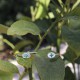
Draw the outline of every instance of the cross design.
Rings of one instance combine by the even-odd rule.
[[[53,57],[53,54],[51,52],[50,56]]]
[[[53,52],[49,52],[48,54],[48,58],[54,58],[55,57],[55,53]]]

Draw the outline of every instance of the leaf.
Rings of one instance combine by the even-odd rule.
[[[62,8],[63,8],[64,4],[62,0],[58,0],[59,3]]]
[[[0,61],[0,70],[4,71],[5,72],[14,73],[18,73],[19,72],[17,67],[9,62],[1,60]]]
[[[32,61],[33,57],[31,55],[31,58],[23,58],[20,56],[16,56],[16,59],[18,63],[24,67],[29,68],[31,67],[32,63]],[[20,52],[20,54],[21,54],[21,53]]]
[[[76,8],[80,3],[80,0],[77,0],[73,6],[72,5],[72,9]]]
[[[46,2],[45,0],[46,8],[48,8],[50,1],[51,0],[47,0]]]
[[[31,21],[33,20],[29,17],[27,16],[22,16],[18,19],[20,20]]]
[[[80,57],[78,57],[75,61],[75,63],[80,64]]]
[[[64,18],[65,19],[80,19],[80,7],[76,7],[76,8],[70,11]]]
[[[40,33],[40,31],[36,24],[33,23],[28,21],[20,20],[18,21],[17,21],[11,25],[12,26],[8,29],[7,34],[10,35],[25,35],[29,33],[33,34],[34,35],[39,35]]]
[[[77,56],[80,56],[80,30],[76,29],[78,30],[76,30],[72,28],[71,29],[65,26],[65,27],[62,28],[62,34],[63,38],[67,43],[68,41],[68,43],[70,47],[75,53]]]
[[[37,20],[35,21],[36,25],[40,28],[41,32],[44,32],[49,28],[50,24],[48,20],[44,19],[42,20]]]
[[[70,8],[70,2],[71,4],[70,0],[66,0],[65,5],[67,8]]]
[[[68,24],[69,28],[75,28],[73,29],[79,28],[80,24],[80,19],[71,19],[73,18],[69,19],[69,23]]]
[[[47,58],[47,54],[51,51],[49,50],[45,49],[47,50],[42,50],[37,52],[39,53],[35,55],[35,57],[34,62],[38,71],[39,75],[41,79],[42,80],[64,80],[65,70],[64,63],[62,59],[61,58],[57,58],[54,62],[54,60],[52,61],[51,62],[49,58]]]
[[[66,53],[65,55],[64,53],[64,58],[69,61],[72,62],[74,62],[75,61],[77,57],[75,53],[72,49],[68,48],[67,52]]]
[[[27,45],[34,44],[29,40],[24,40],[22,41],[21,41],[15,45],[15,47],[13,51],[14,52]]]
[[[13,73],[9,73],[2,71],[0,71],[0,80],[12,80],[12,79],[14,75]]]
[[[50,25],[51,25],[48,20],[44,19],[42,20],[37,20],[35,21],[36,25],[40,28],[41,32],[46,32]],[[54,37],[55,39],[55,34],[54,33],[55,29],[53,28],[48,34],[47,38],[46,38],[48,42],[52,42],[55,41]]]
[[[37,10],[35,15],[35,19],[37,19],[45,17],[45,16],[47,13],[48,8],[50,1],[50,0],[45,1],[47,0],[39,0],[37,4],[38,4],[38,9],[36,5]]]
[[[64,9],[60,7],[60,5],[56,2],[58,1],[51,0],[53,4],[53,5],[50,6],[54,9],[55,9],[55,10],[52,10],[53,14],[55,11],[56,10],[56,11],[57,13],[55,14],[59,13],[57,14],[59,15],[55,15],[55,17],[61,17],[59,16],[60,14],[60,13],[64,11]]]
[[[2,33],[6,34],[8,29],[8,27],[1,24],[0,25],[0,33]]]
[[[58,9],[59,11],[58,7],[54,6],[56,5],[50,4],[50,8],[56,18],[58,15],[58,14],[56,10]]]
[[[71,11],[69,15],[74,16],[80,17],[80,7],[77,7]]]
[[[65,79],[63,80],[76,80],[74,75],[68,66],[67,68],[66,66],[65,73]]]

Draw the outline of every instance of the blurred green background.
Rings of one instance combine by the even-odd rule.
[[[17,20],[19,17],[20,16],[22,15],[31,17],[30,8],[30,6],[34,4],[35,1],[33,0],[0,0],[0,23],[3,24],[9,25],[13,22]]]

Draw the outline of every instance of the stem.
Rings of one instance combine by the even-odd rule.
[[[7,44],[13,49],[16,47],[10,42],[6,39],[3,39],[3,41]]]
[[[70,6],[70,0],[66,0],[65,5],[67,8],[67,12],[69,12]]]
[[[40,34],[39,33],[39,38],[41,41],[42,38]]]
[[[62,1],[63,0],[58,0],[59,3],[62,8],[63,8],[64,4]]]
[[[61,39],[61,29],[64,23],[64,21],[60,21],[62,22],[58,22],[57,33],[57,52],[60,53],[60,49]]]
[[[3,43],[4,42],[9,45],[13,50],[15,47],[11,42],[6,39],[3,39]],[[18,49],[14,54],[14,55],[18,53],[19,53]]]
[[[28,69],[29,75],[29,80],[33,80],[32,73],[32,67]]]
[[[35,50],[36,52],[38,50],[42,42],[49,32],[53,27],[59,20],[56,20],[56,21],[52,23],[52,24],[47,30],[38,44]]]

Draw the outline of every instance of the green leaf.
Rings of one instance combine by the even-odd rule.
[[[42,50],[37,52],[39,53],[35,55],[35,57],[34,62],[38,71],[39,75],[41,79],[42,80],[64,80],[65,70],[64,63],[62,59],[61,58],[57,58],[54,62],[54,60],[50,61],[50,60],[47,56],[47,54],[51,51],[49,50],[45,49],[47,50]]]
[[[14,52],[27,45],[34,44],[29,40],[24,40],[22,41],[21,41],[15,45],[15,47],[13,51]]]
[[[53,4],[50,6],[55,10],[52,10],[53,14],[55,11],[57,12],[55,15],[55,17],[61,17],[59,16],[60,14],[60,13],[64,11],[65,10],[58,5],[60,4],[57,4],[57,1],[51,0]],[[57,16],[56,14],[57,14],[58,14]]]
[[[35,19],[39,19],[39,18],[42,18],[46,16],[48,8],[50,2],[50,0],[47,0],[47,1],[46,0],[39,0],[37,4],[38,4],[38,6],[36,6],[36,9],[37,9],[36,14],[35,14]],[[37,8],[37,7],[39,7]]]
[[[76,28],[78,29],[70,28],[69,28],[65,26],[62,28],[62,33],[63,39],[67,42],[68,42],[70,48],[74,51],[77,56],[80,56],[80,29]]]
[[[36,24],[33,23],[28,21],[20,20],[15,22],[14,22],[8,30],[7,33],[9,35],[25,35],[29,33],[33,34],[34,35],[39,35],[40,33],[40,31]]]
[[[80,7],[76,7],[76,8],[70,11],[64,18],[65,19],[80,19]]]
[[[1,24],[0,25],[0,33],[8,34],[7,33],[8,27]]]
[[[73,18],[69,19],[69,23],[68,24],[69,28],[75,28],[73,29],[79,28],[80,24],[80,19],[71,19]]]
[[[31,55],[31,58],[23,58],[20,56],[16,56],[16,59],[18,63],[24,67],[29,68],[31,67],[32,63],[32,61],[33,57]],[[20,52],[20,54],[21,54],[21,53]]]
[[[67,52],[66,53],[65,55],[64,53],[64,58],[69,61],[72,62],[74,62],[75,61],[77,57],[75,53],[72,49],[68,48]]]
[[[20,20],[31,21],[33,20],[29,17],[27,16],[22,16],[18,19]]]
[[[69,15],[74,16],[76,16],[80,18],[80,7],[75,7],[77,8],[73,9]]]
[[[75,76],[72,72],[69,67],[66,67],[65,72],[65,79],[63,80],[76,80],[75,77]]]
[[[45,0],[46,8],[48,8],[50,1],[51,0],[47,0],[46,2]]]
[[[50,4],[50,8],[56,18],[58,15],[58,14],[56,10],[58,9],[59,11],[58,7],[54,6],[56,5]]]
[[[0,70],[11,73],[18,73],[19,72],[17,67],[9,62],[1,60],[0,61]]]
[[[46,32],[50,25],[51,25],[48,20],[44,19],[42,20],[37,20],[35,21],[36,25],[40,28],[41,32]],[[55,30],[54,27],[48,34],[46,39],[47,39],[48,42],[52,42],[56,40],[54,40],[55,36],[54,38],[55,34],[54,35]]]
[[[62,8],[63,8],[64,4],[62,0],[58,0],[59,3]]]
[[[0,80],[12,80],[12,79],[14,75],[13,73],[9,73],[2,71],[0,71]]]
[[[76,8],[80,3],[80,0],[77,0],[73,6],[72,5],[72,9]]]
[[[78,57],[75,61],[75,63],[80,64],[80,57]]]
[[[37,20],[35,21],[36,25],[40,28],[41,32],[45,32],[49,27],[50,24],[48,20],[44,19],[42,20]]]

